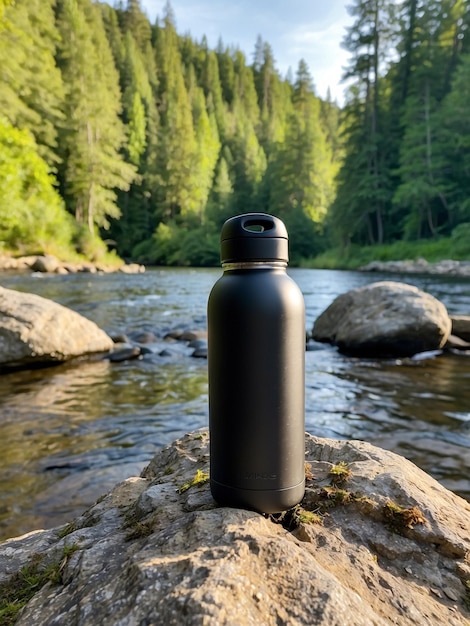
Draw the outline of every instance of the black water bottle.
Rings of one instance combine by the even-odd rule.
[[[215,284],[209,296],[208,310],[209,423],[210,427],[210,483],[213,497],[221,505],[252,509],[265,513],[273,513],[285,510],[300,502],[304,494],[305,308],[302,293],[296,284],[286,273],[288,258],[288,235],[284,223],[274,216],[260,213],[249,213],[226,220],[221,232],[221,256],[223,275]]]

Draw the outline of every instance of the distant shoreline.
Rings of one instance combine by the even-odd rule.
[[[4,255],[0,255],[0,271],[35,272],[64,275],[74,273],[111,273],[118,272],[132,274],[145,272],[145,266],[136,263],[109,265],[102,263],[87,261],[71,262],[73,261],[62,261],[52,255],[34,255],[18,257],[17,258]]]
[[[442,260],[434,263],[430,263],[422,258],[414,260],[390,261],[383,262],[381,261],[373,261],[365,265],[358,268],[359,271],[368,272],[382,272],[414,274],[452,275],[461,277],[470,276],[470,261],[459,261],[448,259]]]

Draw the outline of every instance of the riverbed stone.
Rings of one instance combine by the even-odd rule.
[[[278,516],[266,516],[247,510],[218,507],[211,498],[208,481],[209,463],[209,434],[204,430],[192,432],[157,453],[141,475],[124,481],[79,517],[64,526],[11,539],[0,544],[0,585],[21,580],[20,569],[34,563],[38,569],[48,567],[56,574],[45,580],[18,615],[17,626],[48,626],[74,623],[82,626],[148,624],[227,626],[298,624],[330,626],[438,625],[465,626],[470,618],[467,583],[470,571],[470,504],[449,491],[404,458],[363,442],[323,439],[306,434],[306,495],[300,507]]]
[[[53,255],[40,255],[42,256],[37,256],[31,266],[32,271],[44,273],[53,272],[57,272],[60,266],[60,262],[58,258]]]
[[[113,340],[93,322],[72,310],[52,301],[33,294],[21,292],[0,287],[0,367],[25,367],[63,362],[71,358],[93,353],[107,352],[113,348]]]
[[[431,295],[409,284],[391,281],[381,281],[357,288],[338,296],[326,310],[318,317],[313,326],[312,336],[315,341],[331,343],[345,353],[361,356],[386,357],[403,357],[426,351],[438,350],[444,346],[451,331],[452,324],[444,304]]]
[[[470,342],[470,315],[451,315],[452,327],[452,334],[457,336],[465,341]]]

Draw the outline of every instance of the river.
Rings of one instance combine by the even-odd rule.
[[[120,480],[139,474],[156,451],[185,432],[207,425],[207,361],[186,355],[179,344],[165,344],[162,337],[173,328],[205,328],[207,296],[221,271],[217,269],[164,269],[151,269],[142,274],[70,275],[1,274],[1,286],[34,293],[66,305],[92,320],[110,334],[151,330],[168,349],[165,357],[155,353],[140,359],[115,364],[105,360],[87,359],[45,369],[4,374],[0,376],[0,540],[38,528],[50,528],[73,519]],[[343,439],[362,439],[403,455],[457,493],[470,500],[470,355],[448,353],[427,358],[388,360],[348,358],[330,346],[318,344],[306,353],[306,429],[314,435]],[[317,316],[342,292],[381,279],[405,281],[427,291],[443,301],[451,314],[470,314],[470,279],[427,275],[385,275],[341,271],[294,269],[288,271],[304,293],[309,333]]]

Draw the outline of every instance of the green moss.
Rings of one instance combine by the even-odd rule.
[[[347,463],[342,461],[332,467],[329,472],[330,480],[332,485],[337,486],[344,484],[351,476],[352,472]]]
[[[181,494],[185,492],[192,487],[197,486],[201,486],[206,483],[209,479],[209,474],[199,469],[198,469],[194,477],[189,481],[185,483],[178,488],[178,493]]]
[[[153,533],[158,517],[158,512],[155,512],[151,517],[144,519],[144,515],[138,515],[135,505],[131,505],[124,515],[123,529],[127,531],[125,539],[129,541],[146,537]]]
[[[61,539],[65,537],[74,532],[77,530],[77,526],[76,526],[75,522],[70,522],[72,523],[67,524],[64,528],[58,531],[57,535],[58,539]]]
[[[297,505],[281,513],[270,515],[270,520],[277,524],[281,524],[286,530],[291,531],[295,530],[302,524],[323,524],[323,520],[322,516],[315,512],[309,511],[305,509],[300,505]]]
[[[297,513],[299,522],[299,523],[304,524],[323,524],[323,520],[322,516],[317,513],[306,510],[300,507]]]
[[[149,519],[143,521],[135,520],[128,526],[128,531],[126,535],[126,540],[129,541],[137,539],[144,538],[152,534],[154,530],[158,516],[159,515],[155,514]]]
[[[58,531],[57,535],[58,539],[61,539],[80,529],[92,527],[98,523],[100,518],[96,515],[90,515],[79,524],[76,520],[66,525],[65,527]]]
[[[403,534],[408,529],[413,529],[415,525],[425,523],[425,519],[423,514],[417,507],[405,508],[390,500],[386,502],[383,508],[383,512],[385,520],[390,529],[398,534]]]
[[[174,469],[170,466],[167,466],[164,471],[163,474],[166,475],[170,475],[174,473]]]
[[[28,563],[6,581],[0,584],[0,625],[7,626],[13,625],[17,619],[19,612],[29,601],[45,584],[50,583],[56,585],[62,583],[62,573],[69,559],[80,548],[76,543],[69,546],[64,546],[63,553],[60,559],[50,564],[46,563],[45,555],[39,554],[34,554]]]

